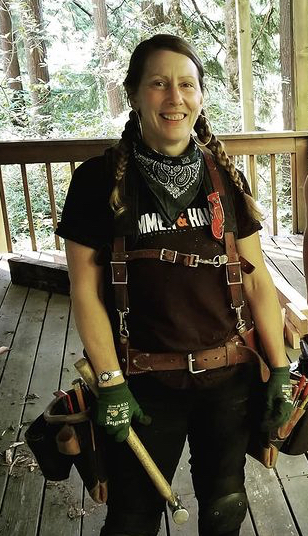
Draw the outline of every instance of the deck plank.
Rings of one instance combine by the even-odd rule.
[[[301,536],[308,536],[308,523],[307,508],[308,486],[308,461],[306,455],[294,456],[288,456],[283,454],[279,454],[276,470],[286,497],[301,532]]]
[[[58,389],[67,327],[67,321],[69,309],[69,298],[53,294],[49,301],[36,357],[35,364],[28,392],[38,395],[33,404],[26,404],[22,422],[30,422],[42,412],[50,401],[52,391]],[[39,470],[30,473],[27,468],[16,468],[16,476],[9,479],[2,515],[7,523],[10,522],[9,536],[37,536],[37,526],[40,515],[44,489],[44,480]],[[16,504],[18,504],[18,523],[16,519]]]
[[[5,266],[6,261],[4,257],[0,261],[0,345],[12,346],[11,352],[0,357],[0,396],[4,403],[2,410],[0,433],[12,424],[14,429],[6,431],[0,442],[1,451],[18,438],[23,438],[24,429],[19,432],[20,423],[30,422],[44,409],[51,398],[53,390],[60,388],[69,389],[73,378],[78,377],[72,364],[81,356],[82,346],[70,310],[69,298],[62,295],[48,295],[42,291],[11,285]],[[58,483],[46,483],[39,470],[29,471],[28,467],[14,467],[12,476],[8,476],[8,467],[0,465],[0,498],[2,505],[0,520],[0,536],[53,536],[60,533],[69,536],[98,536],[106,514],[106,507],[95,504],[84,489],[79,475],[72,469],[69,480]],[[307,494],[308,490],[308,461],[305,455],[293,457],[279,454],[276,471],[267,470],[254,460],[247,458],[246,481],[250,509],[241,528],[241,536],[308,536]],[[262,238],[262,246],[270,264],[277,270],[305,297],[305,286],[301,260],[302,252],[302,237],[295,236],[286,238]],[[189,522],[181,526],[175,525],[168,511],[167,521],[163,518],[159,536],[197,536],[197,503],[194,496],[189,467],[189,451],[186,445],[171,488],[179,493],[190,514]],[[35,392],[40,398],[24,403],[24,396]],[[289,356],[292,360],[297,358],[299,352],[290,350]],[[17,447],[17,452],[29,452],[25,446]]]
[[[276,270],[281,273],[291,286],[303,296],[306,294],[306,287],[302,272],[299,266],[303,264],[292,253],[293,249],[287,250],[282,241],[275,241],[274,239],[270,242],[262,241],[263,250],[268,258],[272,261]]]
[[[79,536],[81,533],[81,526],[83,514],[83,485],[79,475],[74,466],[71,471],[70,476],[67,480],[59,482],[48,482],[46,486],[43,508],[41,513],[42,517],[39,536],[50,536],[50,526],[52,526],[54,531],[58,533],[62,533],[68,536]],[[66,391],[72,388],[71,382],[78,376],[73,366],[73,361],[72,356],[81,353],[81,344],[72,315],[68,319],[68,324],[67,337],[65,341],[65,347],[63,365],[60,371],[61,378],[59,387]],[[50,401],[52,398],[52,392],[50,391],[49,395]]]
[[[265,468],[258,462],[247,456],[246,480],[246,487],[252,518],[257,531],[258,536],[278,536],[294,536],[298,536],[299,534],[283,494],[281,487],[274,470]]]
[[[0,398],[5,403],[9,404],[9,395],[12,395],[12,404],[3,415],[2,426],[13,426],[4,435],[1,442],[1,449],[5,449],[13,442],[19,439],[19,429],[20,423],[25,421],[25,415],[32,406],[37,406],[41,400],[37,399],[25,403],[24,398],[26,394],[32,394],[28,388],[39,339],[47,305],[47,296],[45,292],[31,290],[21,316],[14,341],[14,345],[7,363],[4,376],[1,383],[1,388],[5,395]],[[33,486],[33,479],[41,480],[38,470],[31,474],[26,466],[19,467],[15,466],[10,477],[8,474],[8,467],[1,466],[1,495],[5,494],[5,499],[0,518],[0,534],[13,536],[18,535],[36,536],[39,507],[34,506],[41,503],[42,491],[42,486]],[[29,453],[28,449],[24,447],[18,447],[18,453]],[[21,311],[23,304],[19,298],[18,302]],[[17,504],[19,508],[16,517],[16,508]]]
[[[45,314],[48,297],[46,293],[34,290],[30,290],[27,300],[19,321],[14,340],[14,344],[6,363],[5,372],[0,387],[1,411],[1,433],[5,432],[2,437],[1,448],[3,450],[7,449],[12,443],[18,440],[20,425],[22,421],[22,416],[26,401],[26,397],[31,376],[33,364],[35,359],[38,342],[40,335]],[[8,470],[1,468],[0,477],[0,497],[2,502],[8,475]],[[23,303],[19,303],[21,307]]]
[[[1,305],[6,293],[11,281],[7,261],[0,256],[0,307]]]
[[[12,347],[12,343],[22,310],[28,293],[28,289],[20,286],[11,285],[6,294],[1,307],[0,322],[0,346]],[[9,353],[1,355],[0,364],[0,379],[9,356]]]

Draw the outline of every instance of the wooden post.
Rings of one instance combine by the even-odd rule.
[[[280,0],[280,53],[281,73],[282,93],[283,115],[283,120],[284,130],[295,130],[294,92],[293,77],[293,56],[294,52],[293,47],[293,37],[292,12],[292,0]]]
[[[0,166],[0,254],[4,252],[8,252],[8,248],[6,228],[7,218],[5,201],[5,197],[4,188],[2,175],[1,164]],[[10,244],[9,244],[10,247],[12,245]]]
[[[308,33],[307,29],[308,15],[308,0],[293,0],[293,29],[294,51],[293,65],[295,100],[295,130],[308,130],[308,44]]]
[[[308,13],[308,0],[292,0],[293,28],[293,46],[294,50],[293,57],[293,84],[294,98],[295,120],[295,130],[308,131],[308,33],[307,29]],[[293,224],[293,228],[295,232],[303,232],[305,226],[303,186],[305,178],[308,172],[307,157],[307,140],[296,140],[297,155],[295,176],[296,182],[294,193],[297,197],[297,217]]]
[[[296,197],[296,205],[297,209],[296,218],[293,214],[293,233],[303,233],[305,229],[306,223],[305,213],[304,194],[303,188],[304,184],[305,178],[308,174],[308,139],[303,137],[304,138],[296,138],[295,141],[296,152],[295,171],[295,175],[296,183],[294,186],[294,191],[293,193]]]
[[[238,53],[239,75],[239,83],[241,108],[242,132],[255,131],[254,97],[253,86],[252,63],[251,27],[250,20],[250,0],[236,0],[236,11],[237,33]],[[256,175],[256,169],[255,156],[253,164],[254,171],[251,175],[251,163],[248,156],[244,156],[244,172],[251,185],[252,177]]]
[[[0,254],[8,251],[6,240],[5,228],[4,223],[1,205],[0,206]]]
[[[239,78],[240,94],[242,117],[242,130],[246,132],[255,130],[254,101],[252,66],[251,30],[250,17],[250,0],[236,0],[236,11],[237,25],[238,47],[239,69]]]

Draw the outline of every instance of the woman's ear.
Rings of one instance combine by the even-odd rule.
[[[128,99],[129,101],[129,103],[132,109],[136,111],[138,110],[137,101],[137,100],[134,95],[130,95]]]

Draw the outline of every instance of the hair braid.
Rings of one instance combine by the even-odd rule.
[[[116,216],[118,216],[124,212],[126,208],[121,198],[121,182],[125,175],[129,158],[130,152],[130,146],[132,138],[135,137],[136,128],[134,114],[130,112],[128,121],[125,125],[124,131],[122,133],[122,137],[117,147],[117,156],[115,176],[115,185],[110,196],[109,203]]]
[[[260,221],[263,217],[258,205],[252,197],[244,191],[243,182],[237,170],[225,150],[224,145],[212,132],[208,121],[203,111],[202,111],[198,118],[194,127],[198,137],[210,150],[213,154],[217,162],[228,171],[230,177],[238,189],[242,192],[250,214],[254,218]]]

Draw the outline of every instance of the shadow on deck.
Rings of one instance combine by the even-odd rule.
[[[60,388],[68,389],[73,379],[77,377],[73,364],[81,355],[82,349],[71,312],[69,296],[62,295],[11,284],[7,261],[3,258],[0,262],[0,345],[11,348],[10,352],[0,354],[0,397],[1,403],[0,450],[3,455],[0,470],[0,536],[98,536],[105,514],[105,507],[96,505],[89,497],[83,487],[77,472],[72,470],[69,480],[61,482],[45,482],[37,467],[33,466],[33,459],[24,443],[13,445],[17,442],[22,442],[25,428],[46,406],[51,400],[52,392]],[[246,472],[249,510],[241,531],[241,536],[308,536],[307,498],[308,494],[308,463],[306,455],[291,457],[280,454],[276,470],[267,470],[248,456]],[[295,289],[305,296],[305,287],[301,249],[302,237],[293,236],[289,238],[262,239],[263,248],[269,264],[276,267]],[[168,516],[163,520],[159,536],[197,535],[197,509],[191,482],[188,463],[189,453],[186,447],[181,460],[173,484],[173,489],[179,492],[185,505],[190,510],[190,520],[185,526],[175,526]],[[9,466],[6,462],[5,453],[9,448],[12,452],[13,461]],[[287,349],[291,360],[296,359],[299,352]]]

